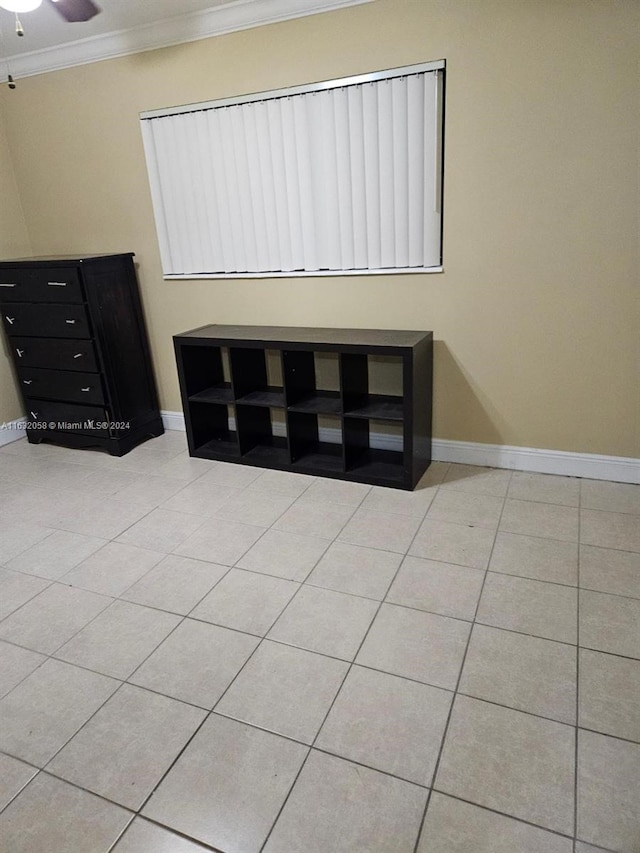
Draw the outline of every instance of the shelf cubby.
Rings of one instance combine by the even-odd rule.
[[[292,466],[298,470],[317,469],[317,473],[330,472],[344,472],[344,462],[342,441],[331,442],[326,440],[321,440],[318,415],[314,413],[294,411],[289,407],[287,419],[287,427]],[[340,419],[334,416],[326,415],[322,420],[329,425],[332,435],[342,436],[342,429]]]
[[[327,476],[406,489],[413,488],[431,462],[432,333],[427,332],[227,326],[212,325],[176,336],[174,341],[191,455]]]
[[[197,401],[188,403],[188,407],[185,411],[190,452],[193,455],[214,459],[225,457],[234,458],[240,456],[240,449],[237,430],[230,429],[230,420],[233,416],[233,408],[225,404],[217,404]]]
[[[373,423],[367,418],[344,415],[344,437],[345,469],[352,478],[366,482],[373,480],[382,485],[398,485],[404,481],[410,466],[405,466],[405,460],[403,436],[394,431],[384,432],[385,422]],[[377,442],[386,445],[382,447],[372,446],[372,433]],[[372,429],[373,425],[375,429],[375,434]]]
[[[284,390],[282,386],[274,386],[269,383],[267,363],[267,354],[265,350],[252,348],[234,347],[229,349],[233,395],[236,401],[258,407],[284,407],[285,403]]]
[[[238,401],[236,408],[236,420],[240,452],[241,456],[254,464],[270,467],[281,467],[289,464],[290,458],[288,443],[286,436],[276,435],[274,428],[274,414],[279,410],[248,404]],[[280,410],[282,416],[285,410]]]
[[[379,420],[402,421],[405,416],[403,388],[403,379],[401,370],[394,385],[402,392],[396,395],[376,393],[371,393],[371,377],[375,377],[375,373],[371,368],[371,358],[366,354],[345,353],[341,355],[341,368],[343,409],[345,416],[370,419],[375,418]],[[401,369],[401,360],[394,359],[398,364]]]
[[[316,379],[316,364],[314,351],[294,351],[284,350],[283,355],[283,369],[286,403],[289,410],[311,414],[331,414],[336,415],[342,413],[342,401],[340,391],[331,389],[319,388]]]
[[[230,381],[226,380],[223,359],[223,349],[219,347],[193,347],[185,350],[183,363],[186,395],[190,401],[196,402],[220,404],[233,402],[233,394]]]

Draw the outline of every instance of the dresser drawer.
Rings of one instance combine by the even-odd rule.
[[[11,342],[16,365],[20,367],[29,367],[89,372],[97,372],[99,368],[93,343],[87,340],[73,340],[38,338],[16,338],[12,337]]]
[[[19,382],[25,395],[55,400],[93,404],[101,404],[105,403],[100,375],[96,373],[72,372],[32,368],[21,368],[18,372]]]
[[[7,333],[11,336],[32,336],[56,338],[91,338],[88,319],[83,305],[72,305],[48,304],[44,305],[16,303],[14,304],[5,304],[2,309],[2,317]]]
[[[83,293],[77,268],[37,268],[28,270],[20,267],[0,269],[0,303],[17,302],[78,303],[83,302]]]
[[[46,430],[77,433],[108,437],[110,432],[106,425],[110,418],[103,407],[76,405],[67,403],[53,402],[36,399],[26,399],[28,428],[35,431]]]

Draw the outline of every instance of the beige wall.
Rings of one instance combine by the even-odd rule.
[[[27,79],[13,92],[0,95],[22,202],[35,253],[135,250],[164,409],[180,409],[170,335],[207,322],[262,323],[433,329],[436,337],[435,434],[442,438],[629,456],[640,456],[638,253],[638,197],[640,5],[633,0],[380,0],[366,5]],[[445,273],[420,276],[172,282],[162,281],[138,119],[139,111],[438,59],[447,59],[445,199]]]
[[[0,259],[28,256],[32,253],[30,244],[6,137],[3,115],[0,110]],[[0,346],[0,427],[3,422],[17,419],[22,413],[13,375],[7,355],[7,343],[3,336]]]

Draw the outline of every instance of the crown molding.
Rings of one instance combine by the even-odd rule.
[[[8,57],[14,78],[22,78],[178,44],[195,41],[227,33],[371,2],[374,0],[238,0],[227,4],[138,27],[83,39],[52,47]]]

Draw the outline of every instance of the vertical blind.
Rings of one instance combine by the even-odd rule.
[[[442,89],[443,63],[433,63],[307,87],[141,114],[141,122],[164,277],[363,273],[429,270],[441,264]]]

